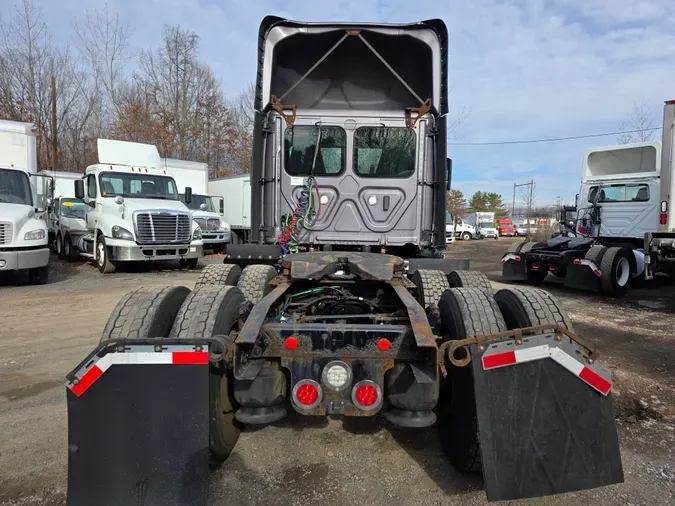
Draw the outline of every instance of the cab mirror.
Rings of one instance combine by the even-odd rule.
[[[220,215],[224,215],[224,198],[220,198],[219,201],[219,211]]]
[[[190,204],[192,200],[192,188],[190,187],[186,187],[185,190],[185,202],[186,204]]]
[[[84,183],[82,179],[79,179],[74,181],[74,187],[75,197],[78,199],[84,199],[85,194],[84,189]]]

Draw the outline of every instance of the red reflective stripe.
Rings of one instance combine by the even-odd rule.
[[[79,382],[71,387],[71,391],[77,396],[79,397],[95,382],[102,376],[103,372],[97,365],[95,365],[85,373],[79,381]]]
[[[483,363],[484,369],[489,369],[509,365],[516,364],[516,356],[514,351],[509,351],[509,352],[492,355],[483,357]]]
[[[172,364],[208,364],[208,352],[172,352]]]
[[[579,375],[579,377],[583,380],[590,385],[595,388],[602,393],[606,395],[610,391],[612,384],[606,380],[599,375],[585,366]]]

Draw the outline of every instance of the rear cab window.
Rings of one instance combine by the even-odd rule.
[[[415,173],[415,158],[416,136],[414,130],[402,127],[360,127],[354,133],[354,172],[362,177],[389,178],[409,178]]]
[[[602,187],[594,186],[589,189],[588,202],[593,203],[597,197],[597,203],[622,202],[648,202],[650,197],[648,184],[616,184]]]
[[[335,126],[292,125],[286,128],[284,136],[284,164],[286,172],[292,176],[339,176],[344,172],[345,168],[346,134],[345,129]],[[320,139],[318,152],[316,151],[317,141],[320,133]]]

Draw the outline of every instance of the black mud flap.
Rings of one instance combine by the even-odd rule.
[[[471,346],[477,413],[483,470],[486,492],[489,501],[511,500],[556,494],[594,488],[622,482],[623,475],[611,393],[603,395],[552,359],[535,360],[494,369],[484,370],[480,353],[475,346]],[[599,380],[602,388],[610,388],[609,384]]]
[[[593,269],[587,265],[570,262],[567,267],[564,284],[567,287],[585,291],[598,292],[600,288],[600,279],[598,275],[594,273]]]
[[[526,262],[525,257],[518,254],[507,254],[502,259],[502,279],[509,281],[526,281]]]
[[[131,346],[123,352],[92,356],[70,375],[67,390],[69,456],[67,505],[207,505],[209,442],[209,376],[208,352],[184,346],[164,346],[160,353],[153,351],[154,346]]]

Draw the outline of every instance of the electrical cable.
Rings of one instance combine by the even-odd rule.
[[[603,133],[555,138],[548,138],[523,140],[488,142],[448,142],[448,145],[467,146],[482,146],[499,145],[522,144],[565,141],[599,137],[617,135],[631,133],[637,133],[647,131],[661,130],[661,127],[654,127],[645,129],[616,132]]]

